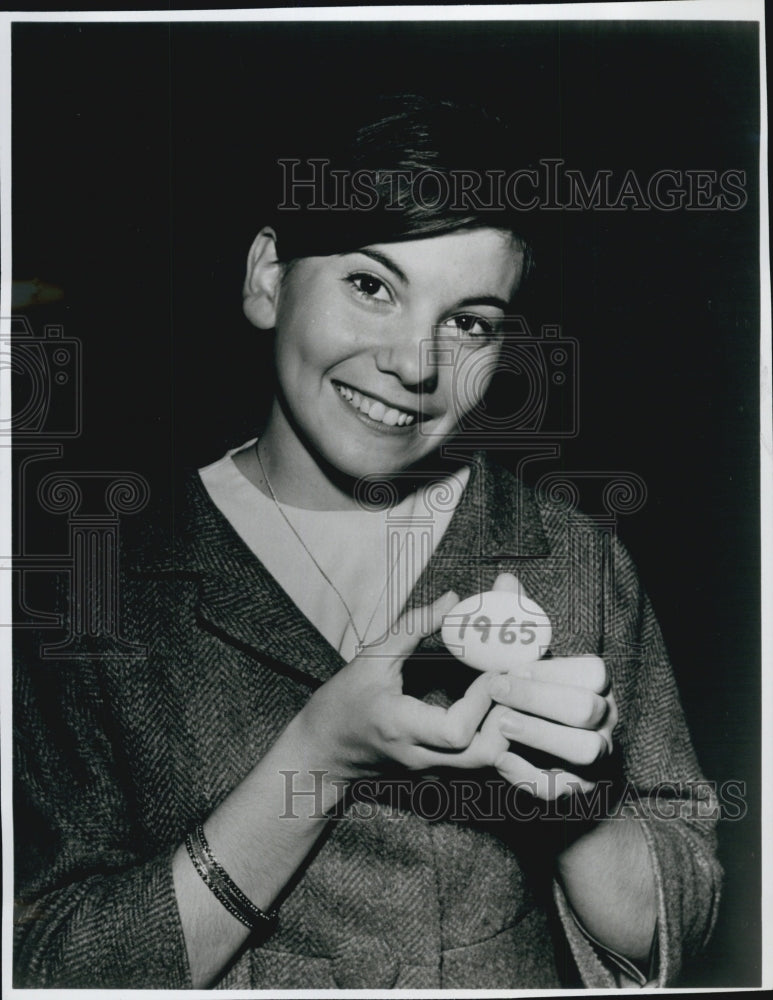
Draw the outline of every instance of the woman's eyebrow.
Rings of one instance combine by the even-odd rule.
[[[466,297],[455,304],[454,308],[461,308],[479,305],[485,305],[500,309],[506,313],[510,306],[510,302],[496,295],[485,294]]]
[[[395,261],[386,254],[376,250],[368,248],[361,248],[354,252],[368,257],[380,264],[390,271],[405,284],[410,284],[408,277]]]

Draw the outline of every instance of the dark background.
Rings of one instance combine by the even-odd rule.
[[[60,323],[83,347],[83,433],[65,444],[64,457],[43,469],[132,470],[162,489],[174,466],[203,465],[253,433],[268,398],[268,342],[240,314],[245,252],[260,224],[273,125],[288,118],[333,114],[355,94],[422,91],[477,98],[514,120],[532,155],[561,158],[590,177],[600,168],[647,178],[658,169],[746,170],[749,202],[741,211],[562,212],[547,218],[537,280],[523,308],[531,326],[554,322],[580,341],[580,435],[562,444],[560,462],[536,466],[535,476],[550,468],[636,472],[647,483],[647,505],[619,523],[619,533],[635,557],[664,629],[700,762],[709,779],[746,782],[747,816],[721,825],[721,851],[728,878],[719,923],[706,957],[685,971],[685,985],[753,985],[760,980],[760,738],[758,386],[759,308],[757,174],[759,131],[758,30],[750,23],[494,23],[436,24],[15,25],[13,29],[13,279],[38,278],[64,292],[59,302],[25,309],[38,335],[46,323]]]

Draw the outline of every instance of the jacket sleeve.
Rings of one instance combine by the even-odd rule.
[[[157,843],[132,825],[131,793],[122,781],[120,756],[112,745],[101,694],[98,662],[85,660],[52,662],[18,655],[14,674],[15,865],[14,986],[41,987],[183,988],[192,986],[171,873],[172,846]]]
[[[658,917],[650,985],[666,986],[677,981],[683,957],[698,953],[705,945],[715,923],[723,873],[716,855],[716,823],[720,812],[714,786],[701,775],[686,725],[677,689],[658,623],[627,551],[615,539],[607,581],[603,656],[608,667],[620,717],[613,737],[622,754],[623,788],[617,809],[639,821],[649,850],[654,874]],[[585,986],[597,988],[644,985],[644,977],[629,976],[611,954],[593,945],[574,918],[558,882],[554,883],[554,896],[562,923]]]

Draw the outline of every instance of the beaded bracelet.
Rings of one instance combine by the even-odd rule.
[[[244,925],[252,929],[273,924],[277,917],[277,911],[273,909],[267,913],[256,906],[239,888],[215,858],[207,841],[201,824],[197,824],[195,828],[186,835],[185,845],[190,858],[198,874],[223,906]]]

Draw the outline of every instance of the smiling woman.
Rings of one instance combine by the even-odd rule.
[[[253,244],[245,287],[245,312],[257,326],[276,329],[277,394],[261,439],[261,453],[279,497],[299,507],[357,507],[351,484],[364,475],[397,475],[423,461],[457,433],[460,420],[484,397],[487,381],[459,379],[458,374],[474,351],[476,363],[493,372],[501,343],[497,331],[518,288],[523,270],[523,252],[513,234],[480,227],[337,255],[303,258],[285,273],[276,256],[276,236],[264,229]],[[453,362],[438,363],[440,349],[452,352]]]
[[[592,988],[674,981],[684,955],[699,950],[714,922],[721,874],[713,844],[717,804],[696,763],[660,631],[627,552],[576,511],[533,491],[465,442],[464,424],[481,405],[507,345],[509,313],[532,264],[524,220],[511,206],[445,196],[455,185],[437,184],[433,202],[415,176],[498,177],[513,149],[507,134],[485,113],[440,101],[401,97],[347,133],[338,115],[331,155],[309,143],[305,158],[331,167],[303,204],[285,189],[250,248],[243,294],[245,316],[274,343],[273,397],[261,433],[186,479],[173,503],[150,515],[123,550],[122,629],[136,656],[111,661],[86,643],[82,660],[37,664],[21,655],[16,694],[18,801],[37,843],[18,861],[17,985],[111,987],[543,989],[581,982]],[[462,598],[461,623],[498,650],[478,674],[438,638],[444,619]],[[550,645],[541,658],[507,656],[510,644],[537,640],[536,621]],[[475,614],[478,601],[521,613],[520,629]],[[341,178],[355,178],[369,198],[337,205]],[[665,784],[671,821],[659,821]]]

